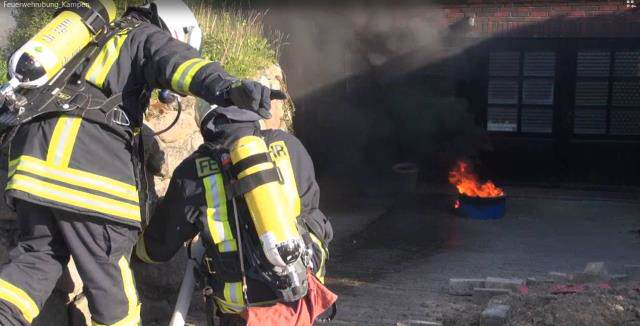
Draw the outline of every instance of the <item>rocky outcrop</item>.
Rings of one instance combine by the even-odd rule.
[[[198,148],[203,141],[195,121],[194,107],[195,99],[191,97],[182,99],[183,111],[175,127],[167,132],[155,137],[148,136],[144,138],[149,171],[155,172],[154,181],[157,195],[161,197],[166,191],[171,174],[180,162]],[[150,112],[145,122],[149,129],[147,134],[161,130],[170,125],[177,115],[175,109],[160,103],[151,104]],[[267,128],[289,130],[293,113],[293,105],[288,101],[273,101],[271,109],[272,117],[264,122]],[[279,65],[274,65],[261,71],[256,80],[273,89],[286,90],[283,73]]]
[[[293,102],[290,99],[286,101],[273,101],[271,108],[272,117],[265,121],[266,127],[270,129],[282,129],[291,131],[292,127],[294,108]],[[261,72],[257,79],[261,83],[273,89],[282,90],[286,93],[287,89],[282,70],[277,64],[272,66],[261,71]]]

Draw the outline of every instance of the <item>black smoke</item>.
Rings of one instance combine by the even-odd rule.
[[[439,6],[424,2],[417,4],[393,5],[376,2],[350,3],[346,4],[314,5],[278,5],[270,9],[266,22],[270,27],[288,34],[288,45],[283,48],[281,60],[291,92],[297,105],[295,129],[309,149],[322,174],[343,175],[349,178],[364,180],[389,172],[393,164],[406,161],[418,163],[422,168],[424,177],[446,178],[446,172],[457,158],[476,156],[479,152],[488,148],[486,137],[479,125],[466,92],[472,75],[467,72],[473,69],[473,60],[463,53],[478,40],[470,41],[466,34],[471,28],[472,18],[466,19],[451,27]]]

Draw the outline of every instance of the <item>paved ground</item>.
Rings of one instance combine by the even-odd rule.
[[[455,216],[451,209],[454,196],[430,189],[422,194],[397,202],[378,218],[364,217],[358,206],[350,214],[332,214],[338,238],[334,245],[332,261],[329,270],[329,283],[340,295],[340,311],[335,324],[372,325],[395,325],[399,320],[412,319],[424,320],[435,313],[426,309],[447,298],[444,290],[450,277],[484,277],[488,276],[521,277],[544,275],[551,271],[580,271],[588,261],[605,261],[613,273],[627,263],[640,263],[640,239],[636,231],[640,226],[640,201],[637,192],[612,192],[534,188],[506,188],[509,195],[507,217],[497,221],[481,221],[462,219]],[[359,222],[372,221],[358,233],[339,236],[350,217]]]
[[[336,235],[332,247],[328,283],[340,296],[338,316],[333,325],[393,325],[402,320],[431,320],[439,313],[428,309],[445,305],[452,300],[445,293],[448,279],[454,277],[485,277],[489,276],[518,277],[545,275],[550,271],[570,272],[580,270],[590,261],[605,261],[613,274],[625,264],[634,263],[640,264],[640,239],[634,230],[640,229],[640,193],[635,190],[611,191],[586,190],[582,187],[566,189],[507,187],[505,192],[509,193],[507,215],[503,220],[483,221],[463,219],[456,216],[451,208],[455,197],[448,186],[425,187],[416,195],[401,200],[383,193],[366,196],[349,196],[324,186],[323,208],[332,219]],[[195,325],[204,325],[204,318],[198,296],[194,296],[194,308],[189,314]],[[467,309],[461,304],[457,309]]]

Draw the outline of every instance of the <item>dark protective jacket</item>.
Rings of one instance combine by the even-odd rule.
[[[244,306],[241,277],[239,270],[234,209],[231,200],[227,199],[228,186],[226,187],[220,167],[224,165],[210,149],[212,144],[206,144],[182,162],[175,170],[165,197],[158,207],[137,245],[136,254],[142,260],[149,263],[167,261],[182,247],[183,243],[200,233],[207,250],[207,256],[212,259],[212,267],[216,272],[210,281],[218,307],[225,313],[237,313],[243,310]],[[297,189],[299,220],[306,229],[310,231],[313,253],[312,258],[315,275],[323,282],[325,265],[328,255],[327,246],[333,236],[332,227],[326,216],[319,210],[319,188],[315,179],[314,167],[309,155],[299,140],[290,134],[279,130],[264,130],[259,132],[268,146],[272,158],[283,175],[285,186],[292,185]],[[252,304],[276,301],[276,295],[258,278],[249,272],[247,284],[248,299]],[[250,219],[243,201],[236,200],[239,216]]]
[[[118,29],[88,61],[80,79],[86,86],[81,92],[90,99],[86,106],[93,106],[117,94],[123,94],[112,112],[125,113],[128,126],[122,126],[122,114],[111,120],[107,117],[104,123],[97,123],[77,115],[55,114],[41,117],[21,126],[11,144],[9,170],[6,195],[8,204],[13,207],[13,199],[17,198],[39,204],[132,225],[139,226],[144,215],[144,186],[141,176],[142,166],[134,149],[136,145],[134,135],[138,133],[150,98],[150,90],[157,88],[171,89],[181,94],[191,94],[216,104],[217,95],[232,82],[231,77],[225,73],[219,64],[200,58],[197,50],[172,38],[170,34],[153,25],[138,15],[131,15],[117,21],[112,27]],[[131,131],[123,134],[114,131],[119,128]]]

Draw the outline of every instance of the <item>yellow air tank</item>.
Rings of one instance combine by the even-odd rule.
[[[265,254],[270,263],[276,266],[284,268],[298,260],[304,249],[304,244],[297,228],[295,212],[289,201],[285,186],[278,181],[272,181],[260,185],[243,194],[245,199]],[[232,163],[235,165],[247,158],[262,155],[270,158],[267,146],[262,138],[255,136],[246,136],[239,139],[234,145],[230,153]],[[238,176],[239,181],[254,174],[276,168],[274,164],[270,159],[257,161],[257,163],[248,165],[242,171],[238,171]]]
[[[26,43],[12,55],[9,64],[11,79],[10,83],[15,87],[32,88],[43,86],[54,76],[99,33],[116,19],[116,9],[112,0],[89,0],[87,1],[73,1],[65,2],[65,8],[58,13],[54,18]]]

